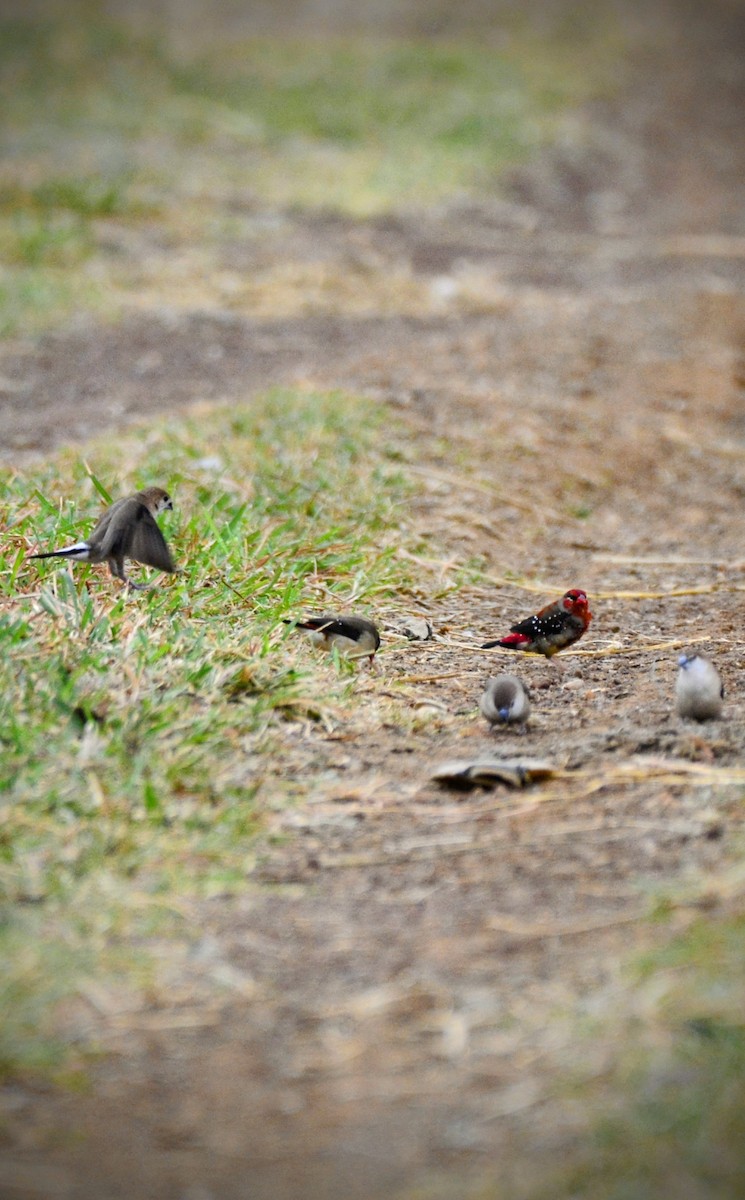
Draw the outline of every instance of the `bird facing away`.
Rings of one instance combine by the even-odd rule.
[[[488,680],[479,703],[481,713],[491,725],[514,723],[525,723],[530,715],[531,708],[528,693],[521,681],[513,675],[501,674]]]
[[[569,589],[561,599],[543,608],[536,614],[512,626],[509,634],[502,638],[484,643],[481,648],[499,647],[543,655],[549,659],[561,650],[577,641],[586,631],[592,618],[586,593],[580,589]]]
[[[151,487],[117,501],[103,512],[89,538],[59,550],[34,554],[28,557],[39,559],[54,557],[93,563],[107,562],[112,575],[130,587],[142,590],[151,585],[134,583],[126,574],[124,568],[125,558],[174,574],[176,570],[169,548],[155,519],[160,512],[173,508],[171,497],[160,487]]]
[[[366,618],[349,615],[336,616],[327,614],[309,616],[302,619],[284,619],[284,623],[309,633],[312,641],[327,650],[336,647],[339,652],[349,657],[368,657],[371,664],[380,645],[380,635],[374,623]]]
[[[689,655],[681,654],[678,659],[679,668],[676,683],[676,707],[679,716],[700,721],[719,718],[722,714],[724,690],[720,675],[713,663],[698,655]]]

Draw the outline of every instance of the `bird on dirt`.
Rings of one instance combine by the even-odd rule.
[[[500,647],[542,655],[549,658],[581,638],[586,631],[592,618],[586,593],[580,589],[569,589],[560,600],[546,606],[537,613],[511,627],[511,632],[505,637],[483,643],[481,649]]]
[[[710,660],[695,654],[691,655],[681,654],[678,658],[678,673],[676,681],[676,707],[679,717],[701,721],[720,718],[723,709],[724,688],[718,670]]]
[[[479,705],[481,713],[492,726],[511,723],[524,724],[530,715],[531,708],[528,692],[522,683],[517,677],[507,674],[501,674],[487,681]]]
[[[283,622],[309,634],[313,642],[327,650],[331,650],[335,647],[340,653],[352,658],[368,657],[371,665],[381,642],[379,631],[373,622],[365,618],[352,615],[335,616],[328,614],[306,616],[301,619],[285,618]]]
[[[174,508],[170,497],[161,487],[150,487],[118,500],[103,512],[89,537],[65,548],[28,556],[37,559],[55,557],[91,563],[107,562],[112,576],[118,578],[127,586],[139,590],[144,590],[151,585],[134,583],[123,570],[125,557],[168,573],[173,573],[177,570],[164,537],[155,520],[158,513]]]

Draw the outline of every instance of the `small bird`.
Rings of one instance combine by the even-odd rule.
[[[723,709],[724,688],[718,671],[712,662],[702,656],[681,654],[678,658],[679,669],[676,681],[676,707],[679,716],[700,721],[720,718]]]
[[[586,593],[580,589],[569,589],[561,599],[543,608],[536,614],[512,626],[509,634],[503,638],[484,643],[481,648],[492,648],[498,646],[510,649],[543,655],[549,659],[561,650],[577,641],[586,631],[592,618]]]
[[[350,657],[368,657],[371,664],[381,641],[378,630],[374,623],[366,618],[349,615],[337,616],[326,614],[308,616],[302,619],[284,619],[284,622],[309,633],[313,641],[328,651],[335,647],[339,652]]]
[[[525,723],[530,715],[531,708],[528,692],[522,683],[517,677],[507,674],[501,674],[486,681],[485,689],[480,699],[479,705],[481,713],[491,725],[511,723]]]
[[[177,569],[163,535],[155,520],[159,513],[173,508],[170,496],[161,487],[151,487],[117,501],[103,512],[88,539],[58,550],[30,555],[30,558],[41,559],[55,557],[93,563],[108,562],[111,575],[132,588],[144,590],[151,585],[134,583],[125,573],[123,561],[127,558],[169,573],[175,573]]]

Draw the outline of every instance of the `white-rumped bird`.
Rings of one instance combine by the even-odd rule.
[[[134,583],[123,570],[125,558],[173,574],[177,570],[164,537],[154,518],[160,513],[173,508],[171,497],[160,487],[149,487],[130,496],[118,500],[103,512],[89,537],[62,549],[29,555],[29,558],[42,559],[53,557],[82,562],[96,563],[107,562],[112,576],[120,579],[126,585],[141,591],[151,585]]]
[[[379,631],[373,622],[365,618],[352,615],[319,614],[296,619],[285,618],[283,622],[309,634],[313,642],[327,650],[335,648],[341,653],[351,658],[368,657],[371,664],[381,643]]]

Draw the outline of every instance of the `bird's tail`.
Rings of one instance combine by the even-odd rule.
[[[530,643],[530,639],[522,634],[512,633],[503,638],[490,641],[482,644],[481,648],[493,648],[498,646],[509,649],[523,649]]]
[[[59,557],[68,558],[78,561],[88,561],[90,554],[90,545],[86,542],[80,542],[71,546],[54,551],[29,555],[28,558],[39,559],[43,559],[53,557]]]

